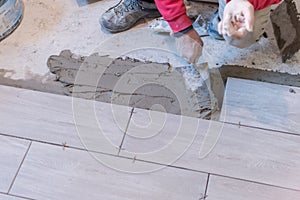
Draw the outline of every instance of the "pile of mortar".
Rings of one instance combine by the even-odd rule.
[[[91,99],[98,101],[145,109],[160,111],[175,114],[206,119],[210,119],[217,108],[214,97],[199,73],[193,68],[187,66],[175,68],[168,63],[145,62],[127,57],[113,59],[106,56],[100,56],[97,54],[93,54],[87,57],[75,55],[69,51],[62,51],[60,55],[56,56],[51,56],[48,61],[48,66],[51,72],[56,75],[56,80],[63,83],[66,95],[80,98]]]

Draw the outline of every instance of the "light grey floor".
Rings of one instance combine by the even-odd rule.
[[[299,147],[300,137],[282,124],[285,132],[261,126],[258,118],[255,128],[233,122],[227,123],[215,122],[145,110],[135,109],[79,99],[1,86],[0,111],[1,124],[0,129],[0,157],[0,199],[11,200],[34,199],[38,200],[49,199],[92,199],[188,199],[197,200],[201,199],[216,200],[248,199],[265,200],[294,200],[300,198],[300,152]],[[261,92],[272,87],[280,91],[283,86],[256,83],[249,85],[244,80],[230,79],[225,104],[230,104],[229,92],[235,85],[253,87],[248,90],[254,90],[258,86]],[[253,119],[249,114],[241,117],[246,122]],[[93,115],[89,112],[91,107],[95,111]],[[231,117],[231,112],[226,112],[226,117]],[[290,118],[298,123],[300,118]],[[95,119],[98,124],[91,124]]]

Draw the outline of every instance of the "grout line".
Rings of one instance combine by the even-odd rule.
[[[138,161],[146,163],[159,165],[167,167],[179,169],[189,171],[200,173],[207,174],[220,177],[232,179],[242,181],[256,184],[263,185],[276,188],[289,190],[297,192],[300,192],[300,189],[296,189],[285,187],[269,184],[240,178],[228,176],[220,174],[202,171],[189,168],[172,165],[165,164],[161,163],[156,163],[158,162],[144,160],[136,158],[136,161]],[[67,146],[65,148],[83,151],[97,153],[104,155],[111,156],[117,158],[121,158],[125,159],[132,160],[132,158],[124,156],[102,152],[95,151],[89,150],[82,148]],[[62,144],[58,144],[46,142],[35,140],[31,140],[31,143],[34,142],[60,147],[64,147],[64,145]],[[20,137],[16,137],[9,135],[1,134],[0,132],[0,135],[21,139],[29,140],[31,139],[28,139]],[[24,161],[23,159],[22,163]],[[29,152],[29,147],[28,150]]]
[[[275,188],[287,190],[298,192],[300,192],[300,189],[296,189],[280,186],[270,184],[254,181],[249,180],[241,178],[234,177],[218,174],[210,173],[210,175],[216,176],[224,178],[236,180],[244,182],[251,183],[259,185],[262,185]]]
[[[70,145],[70,146],[63,143],[59,144],[59,143],[43,141],[42,140],[34,139],[26,137],[17,136],[8,134],[5,134],[0,132],[0,136],[3,136],[18,139],[26,140],[32,142],[36,142],[40,143],[45,144],[67,148],[75,149],[78,150],[87,151],[109,155],[114,155],[112,154],[98,151],[88,150],[83,147],[78,147]],[[257,127],[244,125],[239,123],[226,122],[222,121],[216,121],[218,122],[227,124],[231,125],[235,125],[248,128],[263,130],[268,131],[275,133],[287,135],[290,135],[300,137],[300,134],[295,134],[287,132],[280,131]],[[132,108],[130,116],[129,121],[126,126],[124,135],[123,136],[122,141],[119,148],[119,152],[121,151],[121,148],[124,142],[129,124],[130,121],[134,112],[134,108]],[[119,157],[119,153],[117,154]]]
[[[273,185],[271,184],[254,181],[241,178],[233,177],[225,175],[214,173],[198,170],[189,168],[172,165],[168,165],[151,161],[142,160],[140,159],[135,159],[138,161],[153,164],[159,165],[163,166],[168,167],[179,169],[189,171],[201,173],[208,174],[211,176],[216,176],[231,179],[237,180],[250,183],[272,187],[282,189],[298,192],[300,192],[300,189],[295,189],[281,186]],[[132,158],[129,158],[124,156],[120,156],[120,157],[132,160]]]
[[[300,192],[300,189],[295,189],[281,186],[273,185],[271,184],[254,181],[241,178],[233,177],[225,175],[203,171],[189,168],[172,165],[165,164],[159,163],[152,161],[142,160],[137,158],[134,160],[146,163],[159,165],[172,168],[179,169],[187,171],[196,172],[198,173],[209,174],[209,177],[213,175],[214,176],[237,180],[250,183],[272,187],[282,189],[289,190],[297,192]],[[122,158],[132,160],[132,158],[124,156],[119,156],[113,155],[113,156]]]
[[[219,121],[218,122],[227,124],[232,125],[236,125],[240,127],[244,127],[249,128],[262,130],[271,132],[279,134],[289,135],[296,136],[300,137],[300,132],[299,134],[295,133],[293,133],[285,131],[276,130],[272,129],[259,127],[253,126],[242,124],[240,123],[242,122],[237,123],[233,122]]]
[[[25,140],[31,142],[35,142],[37,143],[49,145],[59,147],[70,149],[82,151],[94,153],[97,153],[110,156],[117,157],[122,157],[115,154],[104,152],[97,151],[91,150],[89,150],[83,147],[80,147],[70,146],[62,143],[62,144],[55,143],[49,142],[33,139],[17,136],[7,135],[9,134],[4,134],[0,133],[0,136],[12,138],[16,139]],[[123,158],[127,158],[131,160],[132,160],[132,158],[126,157]]]
[[[9,194],[1,192],[0,193],[0,194],[12,197],[20,198],[26,200],[36,200],[28,197],[26,197],[17,195]]]
[[[207,192],[208,194],[208,189],[210,178],[210,173],[208,173],[206,186],[204,195],[203,199],[204,197],[204,200],[208,197]]]
[[[63,147],[68,148],[66,147],[73,149],[86,151],[88,150],[83,147],[70,146],[66,144],[62,143],[61,144],[57,143],[44,141],[30,138],[25,137],[17,136],[6,134],[0,133],[0,136],[8,137],[18,139],[25,140],[27,141],[40,143],[45,144],[56,146]],[[100,151],[99,153],[101,153]]]
[[[219,174],[202,171],[188,168],[165,164],[155,162],[146,160],[136,159],[138,161],[147,163],[160,165],[162,166],[175,168],[190,171],[208,174],[221,177],[228,178],[236,180],[258,184],[272,187],[300,192],[300,189],[296,189],[269,184],[253,181],[240,178],[233,177]],[[24,137],[16,136],[0,133],[1,136],[5,136],[7,137],[21,139],[26,140],[31,142],[29,147],[22,161],[21,166],[24,161],[27,154],[32,143],[33,142],[34,142],[61,147],[89,152],[97,153],[114,157],[118,157],[130,160],[132,160],[132,158],[124,156],[117,155],[108,153],[89,150],[83,148],[72,146],[65,146],[64,144],[60,144],[36,140]],[[270,131],[269,129],[265,129],[256,127],[251,127],[243,125],[240,126],[259,129]],[[132,119],[131,118],[133,114],[134,108],[131,110],[131,114],[129,119]],[[234,123],[225,122],[223,123],[234,125],[239,125]],[[289,133],[287,134],[297,136],[299,137],[300,135],[298,135]],[[123,143],[124,140],[126,135],[126,132],[125,132],[122,143]],[[285,134],[284,132],[278,131],[274,131],[276,132]],[[129,122],[126,127],[126,131],[127,131],[129,124]],[[10,191],[13,184],[13,182],[9,190]],[[17,173],[19,172],[20,168],[19,169]],[[14,179],[15,180],[16,176]]]
[[[22,166],[29,151],[32,144],[32,141],[31,141],[28,147],[22,160],[16,173],[14,177],[7,193],[8,194],[9,194],[13,186],[13,184],[14,184],[17,177]]]
[[[125,129],[121,143],[119,147],[117,155],[119,156],[122,149],[123,144],[126,136],[129,125],[134,112],[134,107],[132,107],[128,121]]]

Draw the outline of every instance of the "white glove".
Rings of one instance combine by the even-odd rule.
[[[224,35],[238,39],[242,39],[246,36],[248,32],[253,32],[254,22],[254,8],[252,4],[247,0],[232,0],[228,3],[227,3],[224,10],[223,19],[219,24],[218,26],[218,30],[220,34]]]
[[[186,59],[190,64],[196,64],[198,60],[202,54],[203,43],[200,37],[194,29],[191,29],[191,30],[184,34],[178,37],[175,37],[176,42],[176,46],[178,54],[182,57]]]

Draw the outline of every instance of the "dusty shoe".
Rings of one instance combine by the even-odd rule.
[[[224,38],[220,33],[219,35],[218,29],[218,25],[221,20],[219,16],[219,14],[217,10],[212,16],[210,20],[210,22],[208,28],[208,34],[209,34],[211,38],[218,40],[224,40]]]
[[[108,10],[102,15],[100,19],[100,23],[102,27],[109,31],[113,33],[124,31],[131,28],[132,27],[141,19],[146,17],[153,18],[161,16],[155,5],[155,3],[149,3],[137,0],[121,0],[117,5],[113,7]]]

